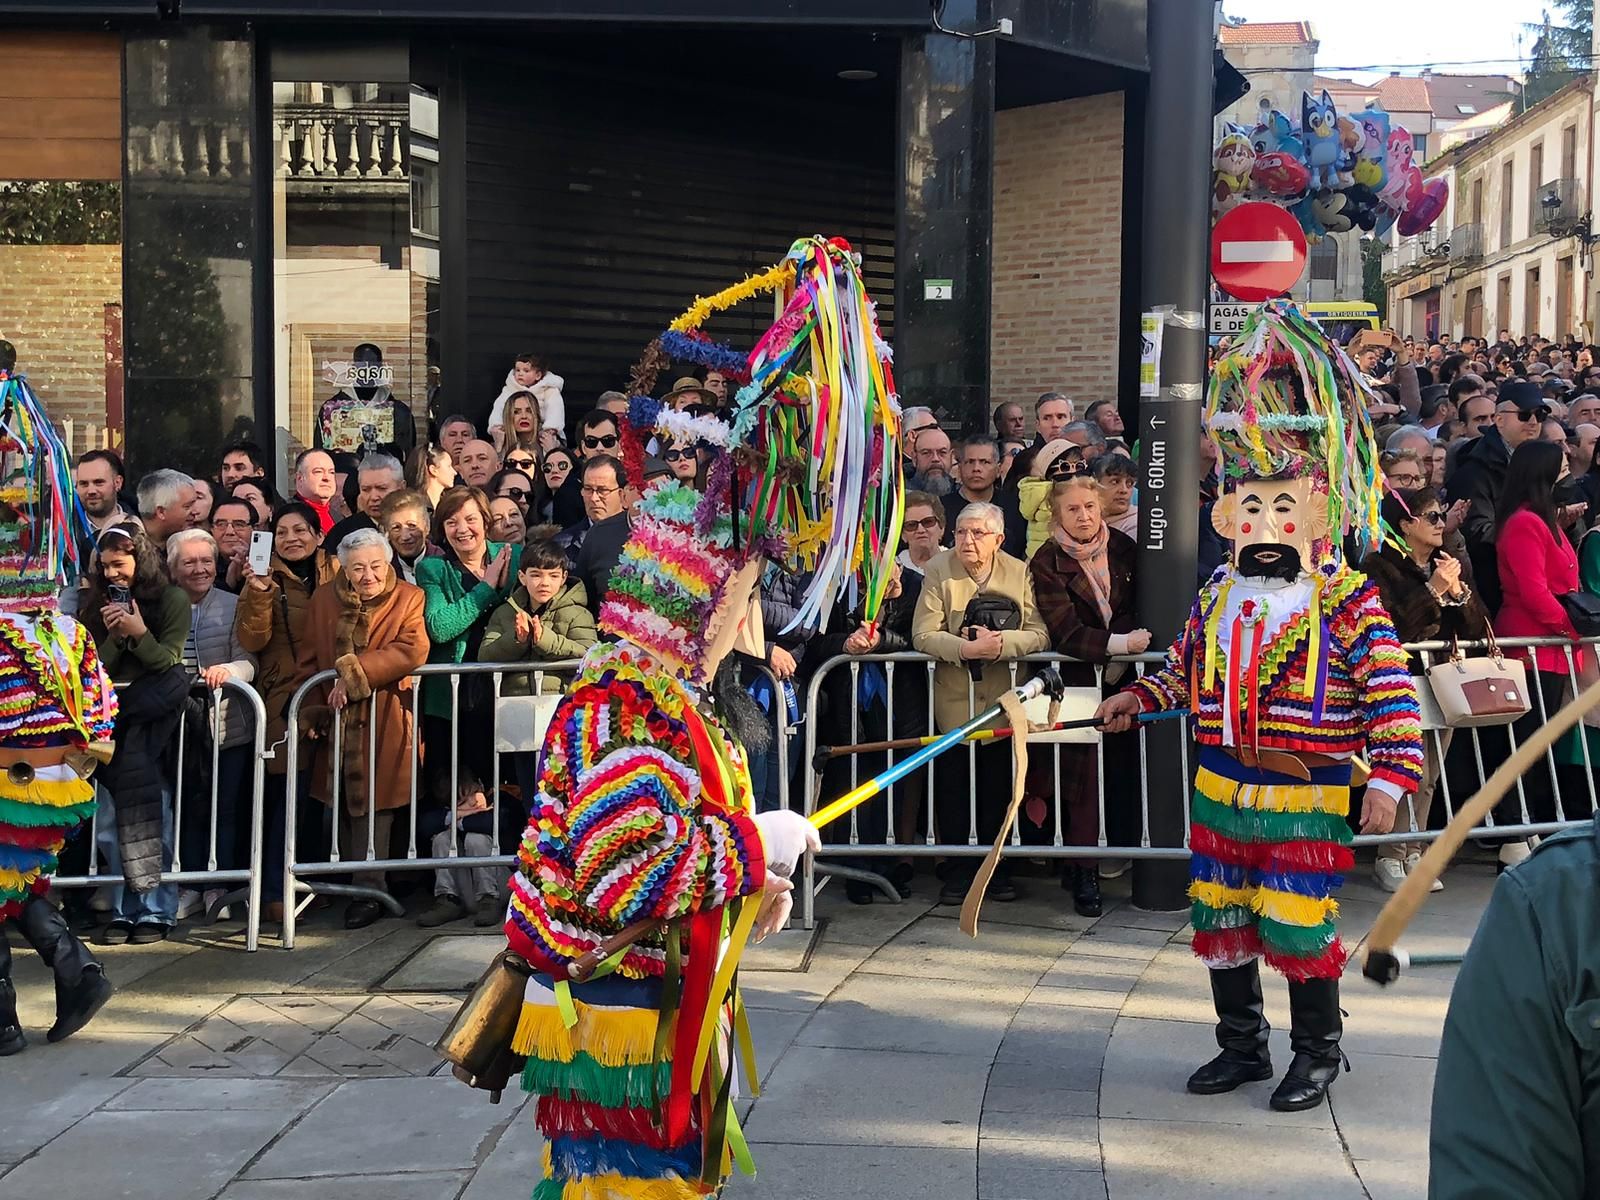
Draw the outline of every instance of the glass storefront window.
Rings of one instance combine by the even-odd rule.
[[[286,484],[295,454],[315,445],[358,458],[376,448],[403,458],[427,438],[427,399],[430,391],[431,315],[438,309],[437,97],[401,82],[273,82],[274,135],[275,355],[275,419]]]

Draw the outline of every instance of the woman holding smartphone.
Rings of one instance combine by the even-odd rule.
[[[137,523],[108,527],[97,540],[87,588],[80,610],[82,622],[94,638],[105,671],[115,684],[120,706],[114,736],[116,751],[100,780],[110,803],[103,802],[97,822],[97,842],[110,873],[125,877],[113,890],[112,920],[102,933],[103,944],[145,944],[164,940],[177,920],[178,889],[175,884],[159,885],[160,873],[170,868],[174,842],[173,784],[162,767],[162,756],[177,726],[189,687],[189,674],[182,664],[190,626],[190,603],[184,592],[171,584],[159,551]]]
[[[262,885],[267,918],[281,921],[287,761],[281,747],[287,734],[287,707],[301,679],[297,659],[306,641],[306,619],[314,591],[334,578],[334,565],[321,548],[322,538],[318,516],[310,507],[297,501],[282,505],[272,519],[272,551],[252,544],[250,572],[241,591],[236,612],[236,630],[240,646],[257,657],[256,689],[262,698],[267,715],[266,744],[279,750],[267,763],[265,809],[267,816],[267,865]],[[301,837],[322,838],[321,813],[303,802],[298,812],[312,815],[301,827]],[[296,794],[305,797],[303,785]]]

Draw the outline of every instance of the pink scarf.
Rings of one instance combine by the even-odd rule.
[[[1052,526],[1052,535],[1059,546],[1078,563],[1081,570],[1088,580],[1104,622],[1108,628],[1112,614],[1110,596],[1110,575],[1107,549],[1109,540],[1109,527],[1103,521],[1095,538],[1087,542],[1075,541],[1058,526]]]

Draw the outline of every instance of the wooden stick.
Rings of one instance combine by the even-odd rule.
[[[1466,840],[1478,831],[1478,824],[1528,770],[1533,767],[1555,742],[1600,703],[1600,683],[1593,684],[1552,716],[1491,775],[1477,794],[1464,804],[1379,913],[1366,939],[1363,974],[1382,985],[1397,980],[1401,966],[1396,944],[1420,908],[1431,887]]]

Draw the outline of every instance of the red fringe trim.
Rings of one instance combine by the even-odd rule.
[[[1331,842],[1312,840],[1303,840],[1264,845],[1263,870],[1271,872],[1305,872],[1347,874],[1354,868],[1354,854],[1351,848]]]
[[[1346,874],[1354,867],[1353,849],[1336,843],[1318,840],[1303,840],[1274,843],[1241,843],[1199,824],[1191,826],[1191,848],[1194,853],[1228,865],[1250,867],[1262,872],[1305,872]]]
[[[1265,962],[1291,980],[1300,981],[1316,978],[1327,979],[1337,979],[1342,976],[1348,959],[1348,954],[1341,940],[1337,938],[1320,954],[1312,958],[1285,954],[1267,949],[1264,954]]]
[[[1257,929],[1254,925],[1237,928],[1211,931],[1194,931],[1192,947],[1197,957],[1207,961],[1239,963],[1261,954],[1263,949]]]
[[[59,846],[64,845],[68,827],[60,825],[49,825],[30,827],[0,824],[0,844],[29,850],[55,850]]]
[[[535,1122],[546,1139],[562,1135],[584,1136],[592,1134],[642,1145],[662,1151],[673,1149],[664,1130],[657,1122],[652,1109],[640,1107],[608,1108],[592,1102],[559,1098],[553,1094],[538,1098]]]
[[[1190,839],[1192,853],[1204,856],[1224,864],[1245,867],[1257,865],[1262,847],[1239,842],[1200,824],[1191,824]]]

